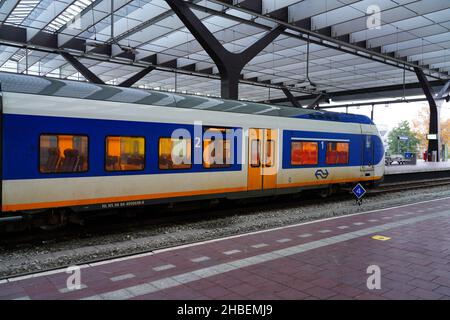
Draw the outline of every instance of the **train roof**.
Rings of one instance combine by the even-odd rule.
[[[308,109],[258,103],[234,100],[230,100],[208,97],[165,92],[144,89],[128,88],[74,81],[8,73],[0,73],[0,79],[1,91],[73,98],[97,100],[145,105],[151,105],[202,110],[227,112],[295,118],[368,124],[373,124],[369,117],[361,115],[349,114]]]

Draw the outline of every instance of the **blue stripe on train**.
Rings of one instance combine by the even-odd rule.
[[[128,121],[104,120],[24,115],[4,114],[4,135],[3,172],[4,180],[79,177],[130,175],[153,174],[163,174],[197,172],[226,171],[240,171],[243,165],[237,164],[239,141],[235,138],[234,149],[234,164],[228,168],[206,169],[200,164],[193,164],[192,169],[172,170],[158,170],[158,137],[170,137],[173,131],[180,128],[188,130],[193,138],[193,149],[199,140],[194,138],[194,125],[155,123]],[[89,136],[89,171],[84,173],[73,173],[43,174],[39,172],[39,138],[40,134],[83,134]],[[104,168],[105,162],[105,139],[107,135],[136,136],[146,136],[146,158],[144,171],[106,172]],[[284,130],[283,139],[283,151],[282,168],[299,168],[290,165],[290,143],[292,138],[345,139],[350,140],[350,153],[349,164],[335,166],[360,166],[362,162],[362,150],[365,135]],[[373,163],[378,164],[381,160],[384,153],[381,140],[376,135],[370,137],[374,147]],[[318,166],[331,166],[325,164],[325,150],[320,150]],[[363,163],[368,165],[367,157]],[[305,167],[316,167],[314,166],[301,166]]]
[[[376,165],[381,162],[384,154],[383,144],[379,137],[374,135],[369,136],[373,149],[366,149],[366,135],[358,134],[332,133],[303,131],[285,130],[283,137],[282,168],[285,169],[295,168],[328,167],[334,167],[357,166],[373,164]],[[313,165],[295,166],[291,165],[291,143],[293,138],[298,139],[304,138],[309,139],[316,139],[319,144],[318,165]],[[345,165],[332,165],[326,164],[326,141],[320,141],[330,139],[334,140],[339,139],[344,140],[348,140],[349,144],[349,163]]]
[[[155,123],[128,121],[104,120],[58,117],[4,114],[3,122],[4,130],[3,176],[4,180],[79,177],[130,175],[155,174],[165,174],[195,172],[230,171],[238,171],[242,169],[242,165],[237,163],[238,138],[235,138],[234,149],[234,163],[231,167],[223,168],[205,169],[202,164],[193,164],[191,169],[163,170],[158,169],[158,141],[160,137],[170,137],[173,131],[180,128],[188,130],[192,138],[192,149],[196,145],[202,148],[201,140],[194,139],[194,125]],[[89,137],[88,145],[89,151],[89,167],[88,172],[80,173],[73,173],[43,174],[39,172],[39,138],[41,134],[83,134]],[[144,171],[106,172],[104,168],[105,164],[105,147],[106,139],[108,135],[115,136],[141,136],[146,137],[145,148],[146,152],[145,167]],[[205,122],[204,126],[209,125]],[[203,134],[200,130],[199,135]]]

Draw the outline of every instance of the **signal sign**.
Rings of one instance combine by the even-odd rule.
[[[363,186],[359,183],[352,189],[352,193],[356,196],[357,204],[360,205],[362,204],[362,197],[365,195],[366,191]]]

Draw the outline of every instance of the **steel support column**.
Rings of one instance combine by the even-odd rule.
[[[252,45],[240,53],[234,53],[227,50],[223,46],[205,26],[199,18],[195,15],[184,1],[180,0],[166,0],[167,3],[215,63],[219,71],[221,79],[221,98],[238,99],[238,86],[241,73],[245,65],[249,62],[269,44],[275,40],[287,27],[282,26],[278,26],[265,34],[262,38],[258,40]]]
[[[67,61],[81,74],[90,82],[98,84],[104,84],[104,82],[98,77],[93,73],[85,66],[81,63],[74,57],[70,54],[65,52],[60,52],[61,56]]]
[[[430,111],[429,130],[429,135],[436,135],[436,140],[428,140],[428,153],[433,153],[431,152],[436,151],[437,155],[436,161],[439,161],[440,157],[439,151],[440,149],[440,141],[439,118],[439,112],[436,101],[434,97],[434,91],[430,85],[428,80],[420,68],[416,67],[414,70],[424,93],[428,102]]]
[[[128,79],[124,81],[117,86],[121,87],[130,87],[137,82],[147,75],[149,73],[155,69],[155,67],[154,66],[150,66],[146,68],[145,68],[134,75]]]
[[[287,88],[283,88],[282,90],[286,96],[288,100],[293,106],[293,107],[302,108],[302,105],[297,101],[293,95]]]

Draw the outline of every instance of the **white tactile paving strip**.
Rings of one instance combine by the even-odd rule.
[[[153,270],[158,272],[159,271],[163,271],[175,268],[175,265],[171,264],[166,264],[168,265],[163,265],[156,267],[153,268]]]
[[[169,277],[113,291],[87,297],[84,299],[127,299],[164,290],[184,284],[221,274],[231,271],[284,257],[293,255],[330,245],[369,235],[375,233],[392,229],[398,227],[415,223],[438,217],[450,217],[450,211],[425,215],[402,220],[388,223],[351,232],[303,244],[293,246],[253,256],[200,269]],[[237,250],[230,250],[236,253]]]
[[[300,238],[305,238],[310,237],[313,235],[309,233],[306,233],[304,234],[299,235]]]
[[[124,280],[133,278],[136,276],[133,274],[129,274],[131,273],[127,274],[116,276],[109,279],[114,282],[115,282]]]
[[[210,258],[206,256],[202,256],[200,257],[195,258],[189,260],[193,261],[191,262],[197,263],[206,261],[210,260]]]
[[[266,247],[269,245],[265,243],[259,243],[261,244],[256,244],[251,246],[251,247],[256,249]]]
[[[236,254],[241,252],[241,250],[233,249],[235,250],[231,250],[223,252],[224,255],[231,255]]]
[[[282,239],[276,240],[276,242],[281,243],[285,243],[290,241],[293,240],[288,238],[284,238]]]

